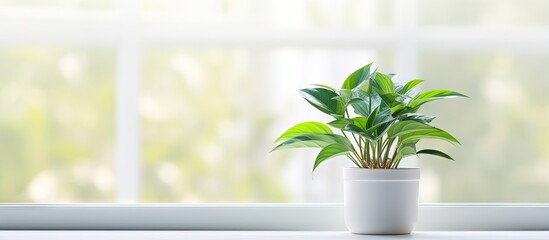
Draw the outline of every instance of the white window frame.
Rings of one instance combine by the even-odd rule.
[[[151,204],[19,204],[17,205],[0,205],[0,230],[165,230],[297,230],[344,231],[343,204]],[[441,231],[540,230],[549,230],[549,205],[501,204],[420,204],[418,223],[415,231]]]
[[[0,229],[142,229],[221,230],[345,230],[342,204],[137,204],[139,193],[139,121],[137,105],[140,77],[141,55],[144,47],[163,45],[194,47],[221,46],[271,47],[276,46],[355,47],[368,46],[396,49],[395,62],[395,71],[407,78],[416,76],[418,50],[426,47],[443,51],[462,51],[491,52],[510,49],[514,52],[549,52],[549,29],[545,27],[509,30],[490,30],[471,28],[417,28],[417,0],[396,0],[394,12],[394,27],[383,30],[342,31],[321,29],[302,31],[287,30],[245,31],[239,28],[209,29],[173,31],[163,23],[154,23],[138,27],[137,22],[139,1],[121,0],[117,12],[35,12],[0,9],[0,44],[17,46],[30,44],[111,46],[117,48],[116,75],[116,138],[117,204],[0,204]],[[419,210],[419,221],[416,230],[549,230],[549,204],[421,204]]]

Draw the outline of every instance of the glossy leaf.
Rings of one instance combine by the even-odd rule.
[[[394,119],[387,119],[387,120],[377,123],[369,128],[365,129],[354,124],[348,124],[343,130],[355,133],[360,135],[372,141],[377,141],[378,137],[383,135],[388,128],[392,123],[392,122],[397,121]]]
[[[417,154],[416,151],[416,143],[409,143],[405,144],[401,144],[398,148],[397,156],[397,160],[399,160],[403,158]]]
[[[322,84],[312,84],[310,85],[322,88],[335,92],[337,91],[336,89],[330,86]]]
[[[391,79],[391,78],[386,75],[382,73],[377,72],[376,71],[375,76],[373,83],[374,88],[380,95],[385,94],[394,93],[394,84]]]
[[[316,108],[321,111],[328,114],[338,116],[342,115],[344,111],[343,107],[340,104],[335,98],[339,96],[338,94],[330,90],[322,88],[309,88],[305,89],[301,89],[300,91],[303,97],[308,102]]]
[[[393,107],[400,104],[402,105],[404,101],[403,97],[400,95],[396,93],[386,93],[384,94],[380,94],[380,96],[383,100],[384,103],[389,107]]]
[[[349,146],[341,144],[332,144],[325,147],[321,150],[317,156],[313,166],[313,172],[319,165],[320,164],[326,160],[333,157],[346,154],[351,150]]]
[[[347,124],[351,123],[353,122],[349,119],[343,118],[339,118],[341,119],[337,119],[326,124],[328,124],[328,125],[338,129],[344,129]]]
[[[363,129],[370,128],[375,125],[375,122],[377,114],[379,111],[379,107],[380,106],[376,107],[368,117],[365,125],[367,126]]]
[[[405,134],[412,133],[419,130],[430,130],[435,128],[431,126],[417,121],[407,120],[409,121],[400,121],[391,126],[391,127],[388,132],[389,139],[390,138],[392,138],[400,136]]]
[[[395,91],[400,94],[405,94],[409,92],[411,90],[417,85],[423,82],[425,80],[415,79],[417,80],[412,80],[406,83],[404,86],[398,88],[397,87]]]
[[[374,135],[374,140],[377,140],[379,136],[382,136],[395,120],[396,119],[387,119],[383,121],[375,123],[375,125],[367,129],[366,129],[365,133]]]
[[[457,92],[449,90],[431,90],[419,94],[410,101],[408,105],[413,108],[417,108],[423,104],[431,101],[448,98],[459,97],[467,97],[467,96]]]
[[[352,90],[346,89],[342,89],[338,91],[337,92],[339,96],[334,98],[334,99],[338,100],[339,103],[344,112],[345,110],[352,98]]]
[[[348,139],[342,136],[334,134],[302,134],[297,136],[296,136],[285,141],[276,146],[273,150],[287,149],[294,148],[323,148],[329,145],[339,143],[337,144],[342,144],[350,146],[351,144]]]
[[[440,129],[433,129],[431,130],[419,130],[415,132],[408,134],[403,135],[399,137],[403,142],[416,141],[429,138],[430,139],[435,139],[442,140],[446,141],[450,143],[459,144],[459,141],[453,136],[447,132]]]
[[[372,82],[371,78],[369,78],[367,79],[355,88],[355,90],[361,91],[365,93],[366,93],[366,95],[370,96],[371,93],[373,88],[372,83]]]
[[[275,142],[277,142],[289,139],[302,134],[308,133],[327,134],[331,134],[333,133],[331,129],[323,123],[311,121],[309,122],[305,122],[297,124],[285,131]]]
[[[397,112],[406,107],[406,105],[402,103],[399,103],[391,107],[390,108],[391,113],[393,113]]]
[[[381,99],[377,93],[373,92],[369,95],[368,94],[364,92],[359,90],[355,90],[354,92],[353,90],[353,99],[349,102],[352,106],[356,113],[364,117],[368,117],[370,115],[370,111],[371,111],[381,104],[382,100]]]
[[[460,143],[457,139],[450,134],[443,130],[436,128],[424,123],[418,121],[409,120],[405,121],[400,121],[391,126],[388,130],[388,137],[391,138],[399,137],[400,141],[404,143],[411,141],[416,141],[425,138],[439,139],[447,141],[453,143]]]
[[[348,76],[346,80],[344,82],[341,88],[342,89],[353,89],[359,85],[371,76],[371,67],[372,63],[370,63],[365,66],[357,70]]]
[[[353,124],[347,124],[344,130],[350,132],[357,134],[370,140],[372,141],[376,138],[370,133],[368,133],[364,130],[360,128],[360,127]]]
[[[351,123],[363,130],[365,130],[367,127],[367,119],[363,117],[356,117],[351,119]]]
[[[391,112],[389,108],[384,104],[381,104],[377,113],[375,116],[374,121],[369,123],[368,128],[371,129],[375,129],[373,132],[376,137],[379,136],[383,135],[386,129],[393,123],[395,119],[391,116]]]
[[[419,121],[425,123],[429,123],[437,117],[435,116],[419,114],[410,114],[405,116],[404,115],[403,121],[408,120],[412,120]]]
[[[452,157],[445,153],[437,150],[431,149],[425,149],[418,151],[417,154],[425,154],[432,155],[444,158],[451,160],[455,160]]]

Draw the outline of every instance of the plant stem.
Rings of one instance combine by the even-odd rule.
[[[374,167],[375,163],[374,154],[375,156],[375,149],[374,144],[373,142],[369,142],[368,147],[369,152],[368,155],[368,159],[369,157],[371,167]]]
[[[360,149],[361,150],[362,149],[359,139],[358,141],[354,133],[351,133],[352,136],[355,142],[358,146],[359,151],[357,151],[361,153]],[[353,148],[353,151],[358,160],[360,161],[363,157],[361,157],[361,154],[357,154],[357,152],[355,148],[354,149],[354,144],[352,144]],[[345,109],[344,116],[346,116],[349,120],[350,118],[350,116],[347,109]],[[348,140],[349,138],[345,133],[343,130],[341,130],[342,133]]]
[[[347,156],[357,167],[362,168],[362,166],[355,160],[351,154],[347,154]]]
[[[379,139],[377,145],[378,150],[377,151],[377,157],[379,165],[379,167],[381,167],[382,161],[382,146],[383,144],[381,139]]]
[[[351,151],[354,155],[356,157],[356,161],[354,158],[351,158],[352,155],[348,154],[349,158],[356,164],[361,162],[360,160],[361,158],[357,153],[355,146],[352,142],[351,145]],[[341,132],[345,138],[349,139],[349,138],[343,130],[341,130]],[[365,167],[361,164],[360,165],[356,165],[360,167]],[[356,142],[356,137],[355,140]],[[354,135],[353,136],[354,138]]]
[[[361,163],[359,155],[356,153],[357,152],[353,150],[352,152],[356,158],[356,159],[359,163],[360,161]]]
[[[364,139],[364,149],[361,151],[363,152],[362,156],[364,157],[364,161],[366,162],[366,166],[371,167],[370,164],[370,154],[369,149],[370,151],[370,142],[366,142],[366,139]]]
[[[362,138],[360,135],[358,138],[358,150],[359,154],[361,157],[362,160],[364,157],[362,151],[363,147],[362,146]]]
[[[400,159],[397,160],[396,158],[398,150],[398,148],[400,144],[400,140],[398,140],[396,145],[395,150],[392,157],[392,164],[395,165],[391,167],[397,168],[399,164],[400,160]]]
[[[360,149],[360,143],[357,139],[354,133],[351,133],[352,136],[355,141],[359,147]]]
[[[394,142],[394,138],[392,139],[387,139],[387,144],[385,152],[385,158],[384,156],[386,163],[386,167],[389,168],[390,168],[391,164],[390,163],[394,160],[392,159],[388,159],[391,148]]]
[[[384,156],[386,152],[387,139],[384,139],[383,137],[380,139],[381,143],[380,160],[382,164],[382,166],[384,166],[386,162],[386,158]]]

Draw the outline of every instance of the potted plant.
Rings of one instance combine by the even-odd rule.
[[[458,144],[458,140],[447,132],[431,125],[436,116],[416,113],[423,104],[440,99],[466,96],[457,92],[448,90],[431,90],[419,93],[413,89],[424,80],[412,80],[404,84],[393,83],[394,74],[384,74],[373,69],[371,63],[350,74],[339,90],[325,85],[317,84],[310,88],[301,89],[300,92],[304,99],[317,109],[333,117],[333,121],[326,123],[312,121],[300,123],[288,129],[274,142],[279,143],[273,150],[296,148],[321,148],[312,167],[313,172],[323,162],[335,156],[346,155],[357,167],[343,169],[344,187],[344,211],[346,227],[353,233],[362,234],[407,234],[411,232],[417,220],[419,178],[420,173],[418,168],[398,168],[402,159],[411,155],[427,154],[453,160],[449,155],[434,149],[416,149],[416,144],[422,139],[437,139]],[[337,135],[331,128],[341,133]]]

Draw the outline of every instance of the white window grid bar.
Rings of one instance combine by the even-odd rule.
[[[206,47],[211,46],[225,47],[242,46],[253,48],[286,46],[309,47],[344,48],[369,47],[394,49],[405,42],[419,50],[426,48],[445,51],[491,52],[505,50],[516,52],[549,52],[549,27],[543,26],[513,28],[498,28],[417,26],[413,28],[406,25],[400,25],[384,28],[347,30],[335,29],[275,29],[235,26],[188,28],[177,22],[168,23],[160,21],[138,19],[134,22],[132,31],[135,38],[142,43],[143,47],[172,46]],[[87,13],[82,16],[71,13],[14,14],[0,8],[0,45],[23,44],[46,44],[69,46],[120,46],[124,34],[128,31],[124,18],[112,12],[99,12]]]
[[[135,21],[138,15],[137,9],[138,5],[138,1],[124,0],[119,2],[119,7],[123,17],[122,25],[125,28],[120,30],[122,34],[120,43],[117,50],[115,99],[116,103],[115,116],[116,123],[115,127],[116,131],[115,153],[116,197],[116,202],[121,203],[135,203],[139,202],[140,190],[140,133],[138,105],[139,103],[139,90],[141,74],[142,50],[135,32]]]
[[[140,69],[141,57],[141,50],[136,41],[127,39],[118,49],[117,56],[115,98],[115,128],[116,134],[115,134],[116,184],[116,202],[135,203],[139,201],[140,163],[139,117],[138,110],[140,72],[134,69]]]

